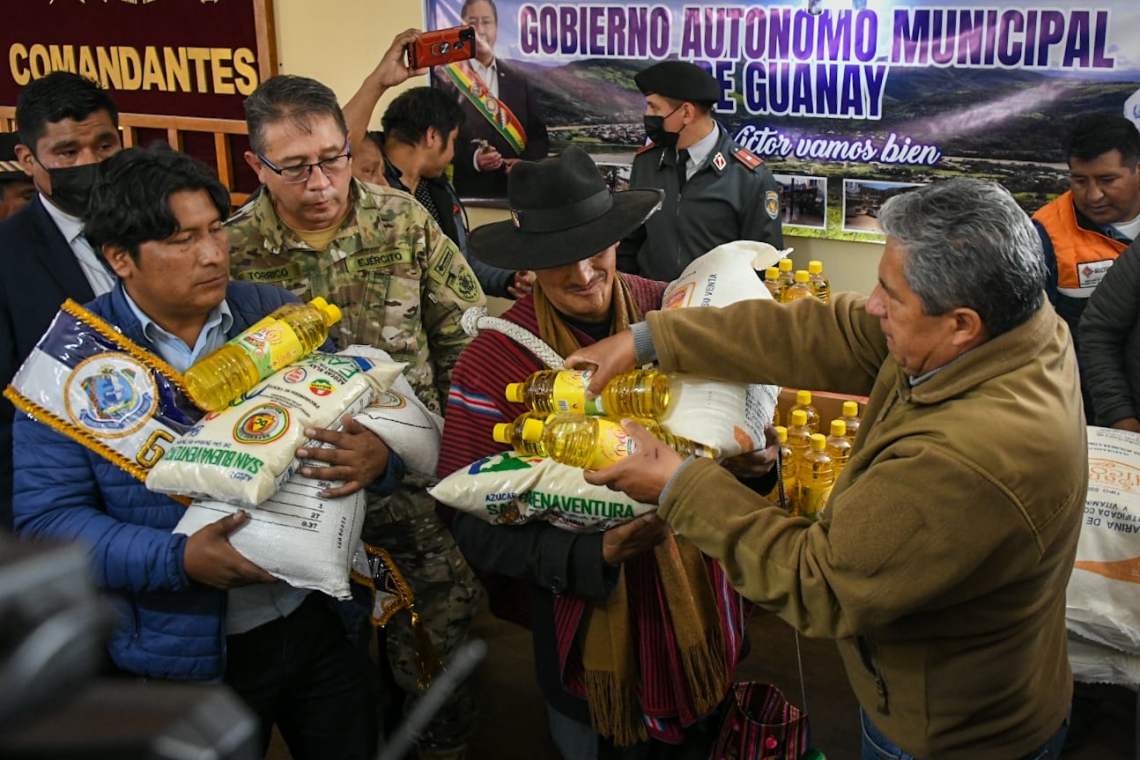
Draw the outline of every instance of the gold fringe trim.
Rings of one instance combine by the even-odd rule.
[[[729,687],[727,677],[723,638],[719,628],[709,632],[709,640],[703,645],[685,647],[680,654],[689,694],[692,699],[695,712],[699,715],[709,714],[720,703]]]
[[[362,541],[366,552],[380,559],[387,570],[384,590],[397,597],[397,602],[384,608],[379,617],[369,617],[375,627],[384,627],[398,611],[405,608],[409,610],[413,635],[416,643],[417,685],[422,690],[426,690],[430,685],[432,680],[442,669],[442,664],[429,633],[414,606],[414,595],[409,585],[386,550]],[[377,592],[374,579],[353,570],[349,572],[351,579]],[[375,611],[375,597],[372,610]]]
[[[600,670],[587,670],[584,674],[592,727],[600,736],[611,738],[616,746],[623,747],[647,741],[649,736],[642,717],[635,689],[623,687],[613,673]]]
[[[37,405],[20,394],[10,384],[3,394],[19,410],[103,457],[145,483],[147,471],[115,450],[93,435],[70,424],[53,413]],[[168,497],[188,507],[193,500],[186,497],[167,494]]]
[[[186,388],[182,374],[159,357],[147,351],[124,336],[113,326],[84,308],[72,299],[68,299],[61,307],[61,309],[93,329],[101,335],[112,342],[119,348],[152,370],[162,375],[179,389],[188,401],[193,402]]]

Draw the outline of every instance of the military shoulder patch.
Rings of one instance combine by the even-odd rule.
[[[442,285],[447,283],[451,273],[450,271],[456,252],[454,248],[447,246],[437,261],[431,265],[428,273],[431,278]]]
[[[774,220],[779,216],[779,197],[777,192],[769,190],[765,194],[765,210],[769,217]]]
[[[747,150],[741,147],[737,147],[732,153],[733,157],[741,163],[751,171],[754,171],[764,163],[763,159],[759,157]]]
[[[639,155],[643,153],[651,150],[657,146],[652,142],[651,142],[636,151],[634,155]]]
[[[458,272],[452,275],[449,279],[447,284],[449,288],[465,301],[470,302],[474,302],[478,301],[481,294],[481,290],[472,272],[468,267],[464,267]]]

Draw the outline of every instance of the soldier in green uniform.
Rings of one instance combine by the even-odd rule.
[[[234,278],[283,286],[305,300],[320,296],[340,306],[343,317],[330,336],[339,349],[362,343],[386,350],[396,361],[408,362],[407,377],[420,399],[432,410],[442,413],[454,364],[470,339],[458,324],[463,310],[486,303],[480,286],[460,252],[423,207],[405,193],[353,180],[347,127],[333,91],[318,82],[297,76],[277,76],[265,81],[245,103],[252,150],[244,155],[263,186],[226,224],[231,240],[231,267]],[[418,611],[443,659],[464,639],[479,602],[480,588],[446,527],[436,516],[426,477],[408,474],[393,496],[370,499],[363,539],[387,550],[412,587]],[[421,757],[461,757],[474,726],[471,693],[461,689],[438,714],[420,741]],[[416,646],[407,610],[400,612],[387,626],[388,653],[398,684],[411,695],[417,692]]]

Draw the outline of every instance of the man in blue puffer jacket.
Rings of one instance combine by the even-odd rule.
[[[284,585],[237,553],[226,538],[249,518],[243,512],[223,519],[188,537],[171,533],[185,509],[170,498],[147,490],[144,484],[108,460],[41,422],[21,414],[15,422],[15,522],[18,533],[31,538],[77,540],[91,549],[97,582],[113,594],[121,615],[109,643],[109,654],[119,670],[146,678],[227,682],[261,718],[266,746],[271,724],[277,723],[294,758],[367,758],[373,748],[375,711],[366,688],[363,663],[346,638],[343,625],[323,595]],[[229,210],[229,194],[204,165],[164,147],[127,150],[107,161],[92,192],[85,233],[120,283],[86,308],[180,372],[283,304],[298,301],[290,292],[269,286],[229,281],[228,239],[222,223]],[[342,432],[320,431],[316,437],[335,447],[308,452],[308,458],[330,464],[323,475],[346,484],[325,494],[336,497],[362,488],[391,489],[402,476],[403,465],[376,436],[352,422]]]

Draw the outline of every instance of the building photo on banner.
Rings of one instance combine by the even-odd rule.
[[[1140,124],[1140,50],[1132,43],[1140,33],[1140,4],[1132,0],[1101,0],[1080,8],[1044,9],[1028,0],[964,1],[940,6],[916,0],[811,0],[785,5],[745,0],[731,4],[695,4],[683,1],[544,3],[506,0],[425,0],[425,23],[428,30],[475,24],[480,46],[476,60],[434,68],[432,84],[454,93],[468,114],[456,150],[455,185],[469,199],[505,198],[506,176],[513,158],[536,159],[576,144],[587,149],[619,190],[635,152],[644,145],[644,100],[634,83],[635,74],[660,60],[679,59],[699,64],[715,76],[723,89],[714,116],[741,145],[764,159],[782,187],[782,220],[789,235],[881,242],[876,211],[887,198],[912,186],[954,176],[986,177],[1001,181],[1031,213],[1064,189],[1068,179],[1062,140],[1079,118],[1095,113],[1121,114]],[[502,159],[493,170],[479,171],[479,152],[497,150]]]

